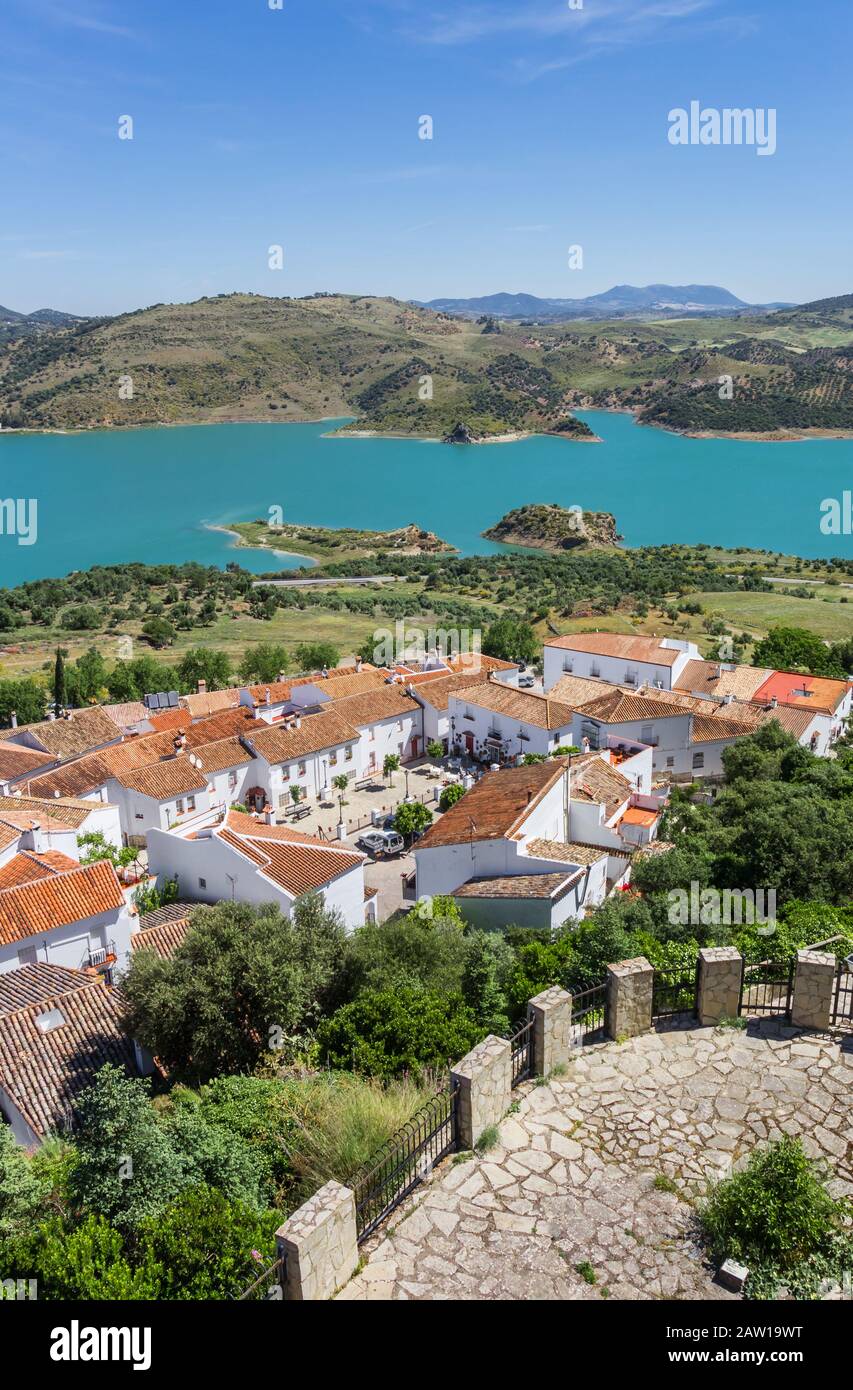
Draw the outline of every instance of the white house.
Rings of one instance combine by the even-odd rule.
[[[335,705],[320,713],[303,716],[297,715],[288,722],[261,729],[242,739],[244,745],[255,758],[247,780],[246,804],[261,811],[267,802],[277,815],[294,806],[294,789],[298,789],[300,801],[325,799],[331,794],[333,778],[344,774],[353,781],[358,776],[360,732],[339,712],[339,706]]]
[[[450,730],[450,745],[484,761],[513,762],[525,754],[549,755],[561,746],[572,746],[572,708],[541,693],[520,690],[492,679],[481,684],[451,691],[448,695],[448,715]],[[416,696],[425,694],[422,686]]]
[[[157,878],[177,880],[181,899],[210,903],[231,900],[253,904],[275,903],[288,918],[298,900],[310,892],[318,892],[327,908],[337,910],[350,931],[365,922],[364,857],[359,853],[283,826],[273,826],[237,811],[229,811],[223,818],[191,830],[151,831],[148,842],[149,870]]]
[[[75,858],[77,838],[89,834],[102,834],[107,843],[118,849],[122,844],[121,818],[119,808],[114,804],[71,798],[44,798],[28,797],[14,791],[8,798],[0,799],[0,819],[23,827],[29,824],[39,825],[46,837],[46,847],[59,849]]]
[[[606,681],[613,684],[637,688],[645,684],[664,690],[671,690],[689,661],[699,658],[699,651],[695,643],[673,639],[605,633],[583,633],[551,638],[544,645],[543,672],[544,689],[548,691],[566,674]]]
[[[403,763],[423,756],[424,749],[423,708],[408,689],[396,684],[385,684],[364,694],[351,695],[336,701],[333,708],[335,713],[358,731],[357,765],[359,778],[381,774],[385,756],[398,756]]]
[[[60,852],[22,850],[0,868],[0,974],[26,964],[42,962],[78,970],[88,968],[122,971],[127,966],[130,950],[130,937],[137,921],[128,908],[121,885],[111,864],[105,859],[83,867]]]

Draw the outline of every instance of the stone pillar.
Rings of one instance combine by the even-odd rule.
[[[359,1258],[357,1242],[355,1201],[353,1191],[335,1181],[330,1181],[292,1214],[276,1233],[279,1257],[286,1260],[284,1298],[290,1301],[319,1301],[328,1299],[347,1282],[358,1266]]]
[[[533,1019],[533,1074],[546,1077],[557,1066],[567,1062],[574,1050],[571,1037],[572,995],[558,987],[554,986],[544,991],[531,1000],[529,1005]]]
[[[607,1036],[613,1039],[633,1037],[649,1030],[652,1020],[653,968],[646,958],[641,957],[607,966],[607,984],[605,1026]]]
[[[834,955],[815,951],[799,950],[797,955],[791,1011],[791,1021],[793,1026],[821,1031],[827,1030],[830,1023],[833,995],[837,967]]]
[[[451,1084],[458,1084],[458,1141],[460,1149],[472,1149],[485,1130],[500,1123],[511,1102],[511,1047],[509,1041],[490,1035],[451,1069]]]
[[[737,1018],[739,1014],[743,963],[742,955],[733,947],[702,948],[699,952],[698,999],[697,1008],[700,1025],[706,1026],[719,1023],[724,1018]]]

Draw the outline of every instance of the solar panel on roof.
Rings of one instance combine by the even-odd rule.
[[[168,694],[169,708],[177,708],[179,704],[179,697],[178,693],[174,691],[170,691]]]

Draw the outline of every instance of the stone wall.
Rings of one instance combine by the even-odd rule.
[[[574,1050],[572,1038],[572,995],[556,986],[544,991],[531,1000],[529,1006],[533,1020],[533,1075],[549,1076],[557,1066],[563,1065],[568,1061]]]
[[[815,951],[801,950],[797,954],[791,1013],[791,1021],[793,1026],[822,1031],[829,1028],[837,966],[834,955]]]
[[[648,1030],[652,1021],[653,968],[646,958],[641,957],[607,966],[606,1029],[608,1036],[614,1039],[634,1037]]]
[[[700,1025],[707,1026],[718,1023],[725,1018],[737,1018],[739,1013],[743,965],[743,958],[734,947],[713,947],[700,949],[699,956],[698,1004],[697,1012]]]
[[[459,1148],[472,1149],[486,1129],[499,1123],[509,1106],[511,1098],[511,1046],[507,1040],[490,1035],[462,1059],[451,1071],[451,1082],[459,1087],[457,1116]]]
[[[290,1301],[312,1301],[329,1299],[351,1276],[357,1267],[359,1259],[357,1242],[355,1200],[351,1190],[334,1181],[330,1181],[296,1211],[277,1232],[278,1256],[286,1260],[284,1298]]]

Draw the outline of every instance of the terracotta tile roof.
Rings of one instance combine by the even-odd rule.
[[[246,707],[225,711],[183,726],[188,746],[195,748],[200,744],[213,742],[242,733],[248,733],[269,727],[264,721],[256,719]]]
[[[90,1084],[98,1069],[109,1061],[125,1069],[130,1075],[135,1073],[134,1050],[131,1040],[121,1031],[122,1003],[117,992],[98,979],[0,1017],[0,1084],[12,1103],[39,1137],[62,1127],[80,1091]],[[58,1010],[62,1020],[57,1026],[44,1030],[38,1023],[52,1009]]]
[[[249,764],[254,760],[236,735],[196,746],[195,755],[200,758],[204,773],[211,774],[228,768]]]
[[[140,916],[139,921],[139,927],[140,931],[149,929],[162,923],[185,920],[196,904],[184,901],[171,903]]]
[[[573,759],[570,771],[571,796],[605,806],[606,817],[609,821],[634,791],[630,781],[607,762],[595,754],[582,760]]]
[[[0,819],[26,817],[33,823],[40,824],[45,830],[70,828],[76,830],[82,826],[97,807],[93,802],[74,798],[41,798],[13,795],[0,801]]]
[[[430,673],[411,683],[415,698],[420,703],[426,704],[439,711],[448,709],[450,696],[458,691],[471,689],[471,677],[470,673],[437,675]]]
[[[93,977],[86,972],[38,961],[0,974],[0,1015],[16,1011],[52,998],[69,990],[91,984]]]
[[[687,663],[676,683],[677,690],[722,696],[731,695],[740,700],[750,700],[761,685],[772,673],[768,668],[756,668],[740,664],[732,668],[718,662],[694,660]]]
[[[122,909],[126,903],[113,866],[107,861],[98,861],[92,864],[53,874],[38,881],[0,890],[0,942],[7,944],[49,931],[57,927],[83,921],[98,915]]]
[[[777,721],[781,727],[799,739],[805,734],[815,717],[821,711],[812,711],[808,709],[779,705],[774,709],[768,708],[763,711],[763,722]]]
[[[559,679],[548,692],[550,696],[574,709],[595,698],[613,692],[617,687],[613,684],[605,681],[566,674]]]
[[[686,715],[688,709],[684,704],[648,696],[644,693],[627,692],[620,688],[578,706],[578,714],[606,723],[620,723]]]
[[[544,646],[606,656],[610,656],[671,667],[683,653],[680,649],[661,647],[661,639],[653,637],[605,633],[576,633],[558,637],[549,637]]]
[[[10,780],[23,776],[27,773],[55,762],[53,755],[0,739],[0,780]]]
[[[568,875],[562,872],[473,879],[453,890],[451,896],[464,899],[478,898],[497,899],[549,899],[580,877],[580,873]]]
[[[121,731],[125,730],[149,718],[148,712],[141,700],[122,703],[108,704],[101,707],[106,715],[112,720]]]
[[[311,753],[357,741],[359,736],[357,730],[342,713],[344,702],[340,702],[334,709],[302,717],[298,729],[295,724],[266,726],[250,735],[252,744],[259,754],[271,763],[283,763],[299,759]],[[349,697],[358,700],[366,698],[373,699],[373,695],[369,697]]]
[[[36,737],[45,750],[56,757],[68,758],[78,756],[118,739],[120,735],[114,722],[99,705],[70,712],[70,717],[21,726],[21,730]]]
[[[455,701],[486,709],[494,713],[505,715],[513,720],[551,731],[569,726],[572,721],[573,710],[570,706],[545,695],[529,691],[520,691],[513,686],[507,686],[495,680],[456,691],[451,697]]]
[[[383,684],[365,693],[349,696],[336,701],[334,708],[336,713],[354,727],[361,728],[387,718],[397,717],[420,712],[421,707],[402,685]],[[310,716],[315,719],[321,716]]]
[[[179,707],[165,710],[146,712],[141,723],[149,726],[152,731],[157,732],[171,731],[186,726],[188,722],[188,710]]]
[[[754,693],[752,699],[767,702],[775,698],[779,703],[832,714],[846,697],[851,687],[848,681],[775,671],[765,680]]]
[[[647,810],[637,807],[629,807],[625,812],[621,819],[620,824],[634,825],[648,828],[653,826],[658,818],[658,813],[651,810]]]
[[[189,712],[192,718],[202,718],[212,714],[226,710],[236,706],[239,692],[236,688],[219,691],[212,691],[201,694],[193,694],[181,697],[181,703]]]
[[[562,776],[568,760],[560,758],[548,762],[487,773],[437,821],[424,834],[415,847],[415,853],[440,846],[509,837],[518,830],[541,799]]]
[[[363,863],[364,855],[284,827],[259,826],[248,816],[231,811],[216,835],[251,860],[262,872],[294,897],[324,886],[333,879]]]
[[[142,928],[131,937],[131,951],[152,950],[163,959],[170,959],[186,938],[190,925],[189,917],[185,916],[181,918],[165,920],[158,924]]]
[[[161,762],[118,776],[120,785],[160,802],[207,789],[207,774],[193,765],[185,754],[167,761]]]
[[[607,847],[591,846],[578,842],[565,843],[538,838],[533,840],[526,841],[523,847],[525,853],[537,858],[567,862],[579,866],[593,865],[608,854]]]
[[[16,843],[20,836],[21,830],[20,826],[0,821],[0,850],[8,848],[11,844]]]
[[[24,850],[17,854],[0,869],[0,889],[37,881],[48,877],[52,874],[78,868],[79,862],[62,853],[48,850],[37,853],[32,851]]]
[[[694,714],[692,722],[690,740],[691,744],[735,739],[753,734],[764,721],[763,711],[747,705],[718,707],[718,712],[712,715]],[[723,712],[735,709],[736,713]]]

